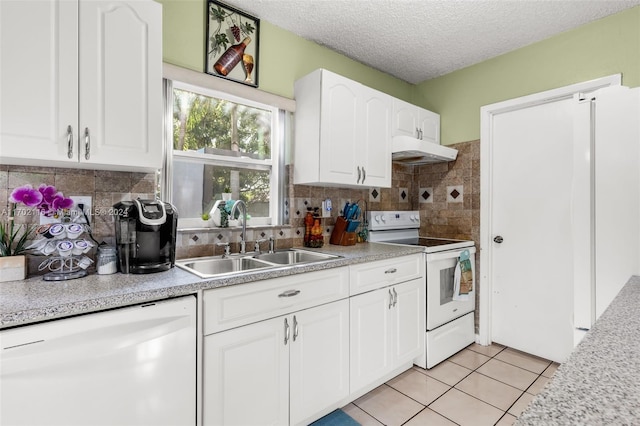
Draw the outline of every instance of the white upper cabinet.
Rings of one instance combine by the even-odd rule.
[[[392,130],[393,136],[408,136],[434,143],[440,144],[440,115],[401,100],[393,98],[393,121]]]
[[[295,87],[296,108],[294,164],[294,183],[309,185],[391,187],[391,124],[392,98],[385,94],[323,69],[319,69],[297,81]]]
[[[7,0],[0,2],[0,93],[0,161],[5,164],[16,164],[122,170],[152,170],[162,166],[162,6],[154,1],[101,1],[69,0],[34,1]]]

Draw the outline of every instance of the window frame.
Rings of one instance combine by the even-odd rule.
[[[178,158],[191,162],[221,167],[246,169],[270,172],[269,217],[252,217],[249,226],[274,226],[283,225],[284,212],[282,208],[284,193],[284,184],[280,178],[283,174],[285,157],[286,117],[286,111],[276,106],[266,104],[211,88],[178,80],[164,79],[165,100],[165,163],[163,168],[162,187],[163,199],[172,200],[173,190],[173,159]],[[198,153],[191,151],[179,151],[173,149],[173,94],[174,89],[189,91],[204,96],[220,99],[254,108],[266,110],[271,112],[271,158],[265,159],[255,159],[247,157],[231,157],[222,155]],[[179,217],[179,227],[202,227],[202,222],[200,218],[183,218]]]

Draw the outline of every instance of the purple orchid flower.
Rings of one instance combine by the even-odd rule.
[[[10,196],[9,201],[13,203],[22,203],[29,207],[35,207],[41,204],[43,200],[43,194],[34,188],[30,185],[23,185],[25,186],[18,187],[14,189]]]
[[[52,202],[52,206],[53,210],[67,209],[72,207],[74,203],[74,201],[70,198],[65,198],[61,192],[58,192]]]
[[[44,201],[48,204],[51,204],[56,196],[58,192],[54,186],[42,184],[39,188],[39,191],[43,196]]]

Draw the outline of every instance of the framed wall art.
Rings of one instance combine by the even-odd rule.
[[[215,0],[208,0],[207,29],[205,72],[216,76],[248,85],[258,87],[259,53],[259,19],[231,7]]]

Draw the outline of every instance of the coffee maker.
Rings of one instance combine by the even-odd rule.
[[[138,199],[131,201],[122,201],[114,205],[116,241],[120,272],[140,274],[165,271],[173,267],[175,263],[175,251],[178,213],[173,205],[157,200],[145,200]]]

